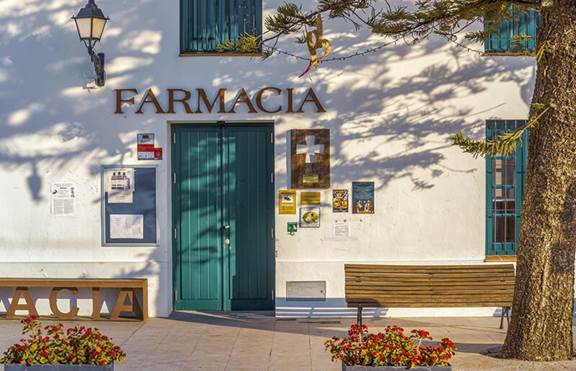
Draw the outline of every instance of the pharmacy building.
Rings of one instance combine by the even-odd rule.
[[[19,316],[27,312],[64,317],[121,318],[125,316],[166,317],[177,311],[266,311],[278,317],[356,316],[357,310],[346,298],[355,288],[354,275],[381,277],[387,274],[370,272],[370,266],[388,266],[410,275],[426,267],[512,266],[515,262],[527,156],[527,137],[510,157],[476,158],[453,144],[452,138],[458,131],[477,139],[492,138],[526,123],[535,82],[536,61],[524,52],[534,50],[534,38],[518,38],[518,33],[535,36],[540,22],[539,12],[512,10],[515,16],[489,35],[485,43],[462,47],[436,35],[418,43],[386,39],[338,19],[323,18],[322,29],[313,35],[330,41],[331,49],[317,45],[321,64],[310,66],[311,52],[291,35],[256,50],[242,50],[241,38],[265,33],[265,20],[283,0],[216,0],[122,1],[108,0],[3,0],[0,6],[0,316]],[[374,285],[374,301],[365,303],[367,316],[498,316],[500,303],[488,301],[486,305],[405,305],[397,295],[386,305],[376,299],[387,296]],[[314,11],[315,2],[297,1],[305,10]],[[506,268],[489,274],[507,280]],[[359,265],[360,273],[345,268]]]

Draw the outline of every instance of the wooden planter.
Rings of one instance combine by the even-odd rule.
[[[114,371],[114,364],[107,365],[103,366],[91,365],[59,365],[35,365],[31,366],[21,365],[5,365],[4,371]]]
[[[342,371],[395,371],[404,370],[427,371],[450,371],[452,370],[451,366],[437,367],[415,367],[408,369],[406,367],[396,366],[379,366],[375,367],[369,366],[347,366],[342,361]]]

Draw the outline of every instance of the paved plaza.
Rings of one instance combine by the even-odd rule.
[[[189,370],[339,370],[341,365],[331,362],[329,354],[324,351],[323,342],[331,336],[342,336],[351,323],[352,319],[325,318],[321,319],[278,319],[271,315],[248,313],[230,314],[176,313],[170,319],[154,318],[145,323],[133,322],[82,322],[83,325],[98,327],[125,348],[128,355],[126,361],[116,366],[116,370],[158,370],[162,371]],[[397,324],[407,329],[420,328],[429,330],[436,340],[448,336],[457,343],[458,349],[453,365],[455,370],[576,370],[576,361],[539,364],[498,359],[484,354],[495,349],[504,341],[505,331],[498,329],[499,318],[468,317],[464,318],[425,318],[367,319],[366,323],[372,331],[382,329],[389,324]],[[0,348],[3,349],[20,338],[20,324],[16,321],[1,321],[0,326]]]

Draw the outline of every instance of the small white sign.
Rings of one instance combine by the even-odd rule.
[[[51,213],[56,216],[67,216],[74,215],[75,210],[75,185],[72,183],[54,183],[51,187]]]
[[[350,223],[346,220],[335,220],[333,223],[333,237],[338,238],[349,238],[350,236]]]
[[[110,217],[110,239],[144,239],[144,215],[113,214]]]

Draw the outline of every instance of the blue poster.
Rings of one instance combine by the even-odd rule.
[[[374,182],[352,182],[352,194],[353,214],[374,214]]]

